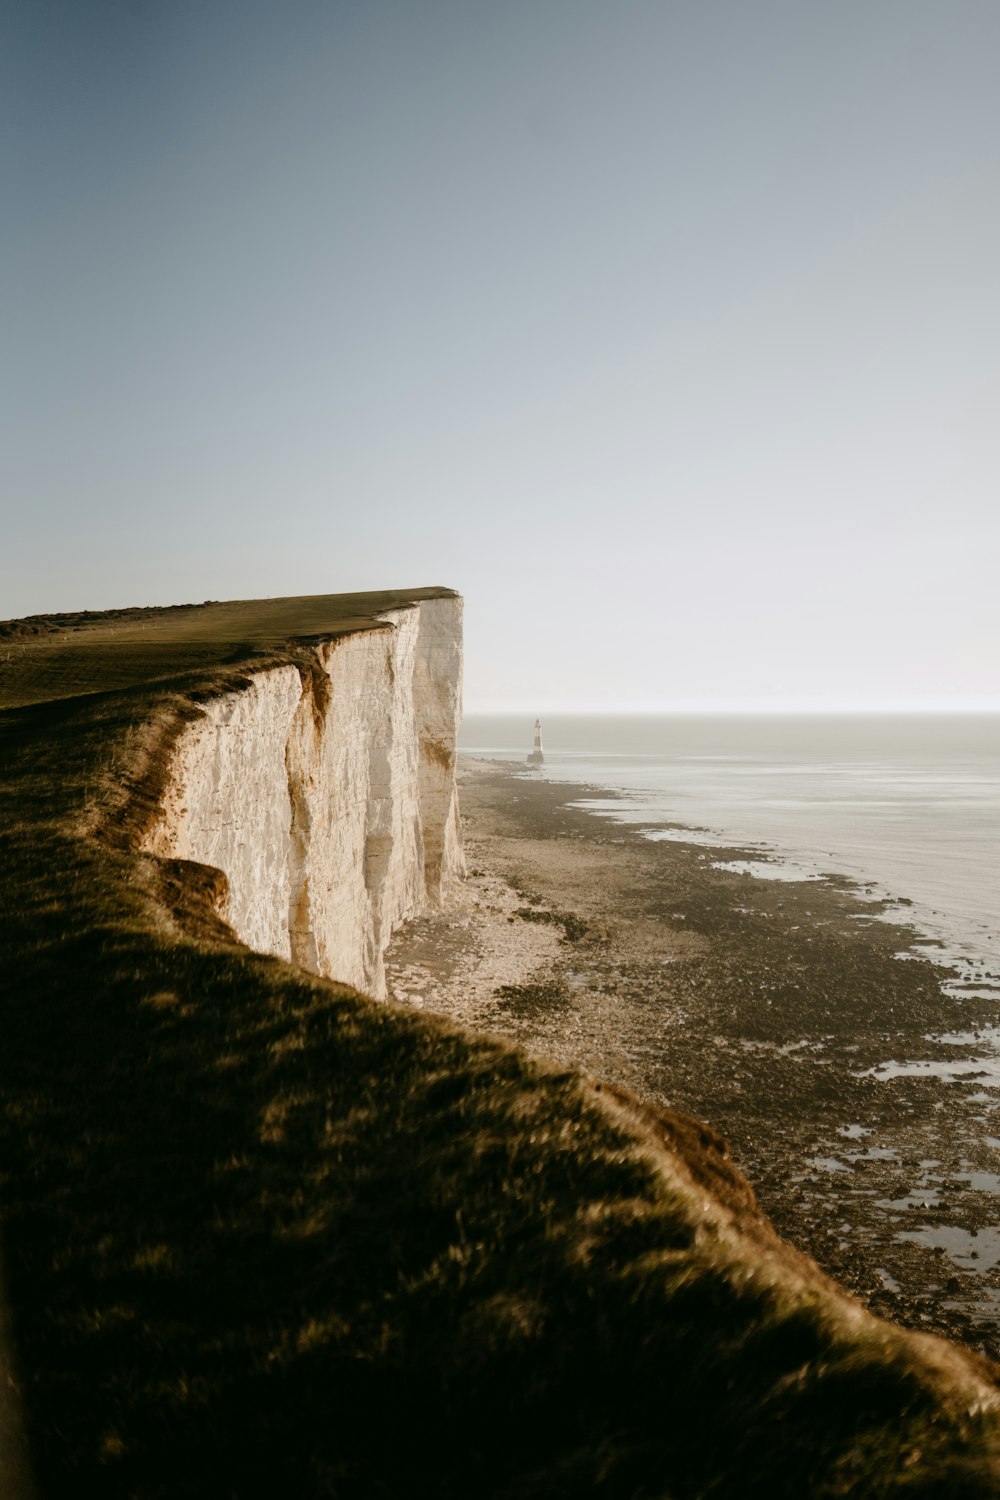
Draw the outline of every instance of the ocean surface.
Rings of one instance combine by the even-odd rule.
[[[884,919],[913,925],[925,940],[917,949],[957,970],[947,986],[958,993],[1000,996],[1000,715],[684,716],[550,718],[543,721],[544,768],[523,774],[585,784],[593,794],[579,803],[598,815],[648,825],[647,836],[750,851],[749,869],[763,878],[815,878],[826,871],[848,876],[869,896],[895,899]],[[524,763],[534,740],[532,719],[468,715],[458,745],[464,754]]]

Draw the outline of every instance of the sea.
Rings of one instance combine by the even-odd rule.
[[[817,879],[828,873],[849,877],[873,906],[889,901],[880,918],[916,929],[920,940],[907,948],[945,966],[944,985],[955,993],[1000,999],[1000,713],[895,714],[551,717],[542,721],[544,767],[536,772],[525,765],[534,740],[532,718],[468,715],[462,726],[458,747],[463,754],[522,764],[522,774],[583,785],[587,792],[577,803],[597,816],[643,825],[645,838],[689,841],[719,850],[719,862],[767,879]]]

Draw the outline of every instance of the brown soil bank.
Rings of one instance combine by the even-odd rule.
[[[4,1393],[19,1393],[42,1500],[70,1496],[516,1497],[991,1496],[1000,1488],[1000,1409],[995,1368],[960,1349],[877,1321],[772,1231],[713,1131],[499,1041],[360,996],[243,949],[212,915],[219,882],[201,868],[136,856],[127,843],[178,723],[225,674],[200,665],[197,674],[0,713],[0,1018],[0,1138],[4,1255],[10,1302]],[[534,934],[588,943],[568,913],[558,922],[514,919]]]

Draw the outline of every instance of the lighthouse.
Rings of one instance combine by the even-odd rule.
[[[531,753],[527,758],[527,764],[530,766],[539,767],[543,764],[544,758],[542,749],[541,730],[540,719],[536,719],[534,729],[534,745]]]

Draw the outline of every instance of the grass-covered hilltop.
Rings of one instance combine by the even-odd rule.
[[[243,946],[218,915],[224,878],[210,867],[139,851],[160,806],[175,746],[209,701],[276,667],[314,674],[320,643],[377,627],[377,615],[451,594],[435,589],[43,617],[0,625],[2,852],[0,1154],[4,1299],[0,1315],[0,1494],[6,1497],[424,1497],[661,1497],[984,1497],[1000,1494],[1000,1399],[996,1369],[956,1347],[879,1322],[773,1232],[712,1129],[486,1037],[364,996]]]

